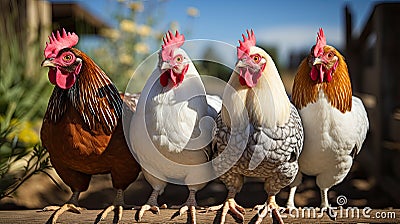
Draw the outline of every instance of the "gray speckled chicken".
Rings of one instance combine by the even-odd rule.
[[[243,220],[244,209],[234,201],[234,197],[241,190],[244,177],[257,177],[265,180],[264,188],[268,194],[268,198],[256,222],[260,223],[268,211],[272,211],[278,220],[282,221],[277,211],[279,207],[275,201],[275,195],[283,188],[292,182],[298,171],[298,160],[303,144],[303,130],[301,120],[296,108],[291,104],[287,96],[281,79],[272,58],[262,49],[256,46],[256,39],[253,31],[247,31],[248,39],[243,35],[244,41],[239,41],[240,45],[237,50],[238,62],[224,91],[223,102],[223,108],[216,120],[217,126],[215,131],[213,167],[217,173],[222,175],[218,178],[226,185],[228,192],[227,200],[223,205],[212,207],[211,211],[222,208],[221,223],[225,222],[226,215],[229,210],[238,218]]]

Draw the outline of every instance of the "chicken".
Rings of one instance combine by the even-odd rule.
[[[280,215],[277,211],[279,207],[275,201],[275,196],[283,188],[292,182],[298,171],[298,158],[302,149],[303,139],[303,130],[300,118],[296,109],[290,102],[273,60],[264,50],[256,46],[256,39],[253,31],[247,31],[248,37],[243,36],[244,41],[239,41],[240,45],[237,49],[238,61],[234,70],[224,91],[223,100],[223,108],[216,121],[217,125],[215,130],[214,147],[215,152],[213,162],[213,166],[220,180],[224,183],[228,190],[228,196],[224,204],[210,208],[210,210],[222,209],[220,223],[225,222],[227,212],[231,211],[237,218],[243,220],[244,209],[236,203],[234,197],[242,188],[244,177],[256,177],[265,181],[264,188],[268,195],[267,203],[256,207],[263,210],[259,214],[256,222],[260,223],[269,210],[273,212],[275,218],[282,222]]]
[[[87,190],[92,175],[111,173],[113,187],[118,190],[114,204],[106,209],[99,215],[99,219],[105,218],[107,213],[115,209],[117,222],[122,216],[123,192],[137,177],[140,171],[140,167],[131,153],[125,140],[121,118],[123,102],[115,86],[100,67],[83,52],[73,47],[78,43],[79,37],[74,33],[68,33],[63,29],[62,35],[58,30],[56,35],[52,34],[44,52],[45,58],[41,65],[49,68],[48,76],[51,83],[55,85],[44,118],[41,130],[41,140],[44,147],[48,150],[52,164],[59,176],[71,189],[73,193],[69,201],[61,207],[55,206],[48,206],[43,210],[57,210],[50,218],[49,222],[55,223],[60,214],[66,211],[71,211],[79,213],[78,200],[80,193]]]
[[[352,165],[355,155],[359,153],[366,136],[369,125],[367,114],[363,104],[359,98],[352,96],[352,91],[350,79],[346,63],[343,56],[333,47],[326,44],[326,38],[322,29],[320,29],[317,38],[316,45],[312,47],[309,55],[301,63],[296,74],[293,86],[292,95],[292,100],[294,104],[298,109],[303,122],[305,136],[304,149],[299,159],[299,172],[291,186],[289,197],[287,204],[288,207],[294,207],[294,198],[296,189],[302,180],[302,174],[316,176],[316,182],[321,194],[321,208],[329,208],[328,195],[328,189],[344,180]]]
[[[147,202],[136,215],[136,220],[141,220],[145,211],[159,212],[159,207],[157,202],[158,196],[162,194],[168,182],[188,186],[190,195],[184,205],[178,210],[177,215],[181,215],[188,211],[188,221],[196,223],[196,202],[195,195],[198,190],[202,189],[211,178],[213,171],[211,165],[208,161],[214,120],[212,111],[218,111],[218,98],[206,96],[205,89],[198,73],[194,65],[187,54],[181,47],[185,41],[184,36],[176,32],[175,35],[169,31],[164,39],[157,66],[147,81],[139,99],[137,109],[132,120],[130,137],[132,141],[132,146],[141,165],[145,179],[149,182],[153,190]],[[207,97],[213,102],[214,108],[208,105]],[[219,104],[222,105],[221,99]]]

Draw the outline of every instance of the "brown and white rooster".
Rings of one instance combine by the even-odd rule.
[[[69,201],[61,207],[48,206],[45,210],[55,210],[48,223],[56,223],[58,216],[67,210],[79,213],[81,209],[78,205],[78,200],[80,193],[87,190],[92,175],[99,174],[111,173],[112,183],[117,192],[114,204],[106,209],[103,213],[99,215],[99,219],[103,218],[112,210],[116,209],[116,222],[122,218],[123,192],[137,177],[140,171],[140,167],[133,157],[125,140],[122,124],[122,110],[123,102],[117,89],[101,68],[90,58],[85,53],[73,47],[78,43],[79,37],[74,33],[67,33],[64,29],[61,35],[58,31],[56,35],[52,34],[44,52],[45,58],[41,65],[49,68],[48,76],[51,83],[55,85],[43,122],[41,130],[41,140],[44,147],[48,150],[51,162],[57,173],[61,178],[71,189],[73,193]]]
[[[317,38],[316,45],[312,47],[309,55],[301,62],[294,81],[292,95],[292,100],[294,104],[298,109],[303,122],[305,137],[304,148],[299,160],[299,172],[295,180],[291,185],[290,193],[287,205],[289,207],[294,207],[294,197],[297,186],[302,182],[302,174],[316,176],[316,185],[320,188],[321,196],[321,208],[329,208],[328,193],[329,188],[343,181],[350,169],[352,165],[355,155],[359,153],[366,136],[369,125],[367,114],[363,104],[359,98],[352,96],[352,91],[350,79],[346,63],[343,56],[333,47],[326,44],[326,38],[322,29],[320,29]]]
[[[223,98],[223,108],[216,121],[217,124],[215,138],[216,147],[213,166],[217,174],[222,174],[219,178],[229,190],[226,202],[220,206],[212,207],[211,211],[222,207],[221,223],[225,222],[226,215],[229,210],[239,219],[244,220],[244,209],[235,202],[235,196],[242,188],[244,177],[255,177],[265,179],[264,188],[268,195],[268,199],[258,217],[257,223],[260,223],[268,211],[272,211],[276,218],[282,222],[277,210],[279,206],[275,203],[275,195],[283,188],[291,183],[298,171],[298,158],[302,149],[303,139],[303,129],[297,110],[290,102],[279,74],[272,58],[262,49],[256,46],[256,39],[253,31],[247,31],[248,37],[243,36],[244,41],[239,41],[240,45],[237,49],[238,61],[225,90]]]

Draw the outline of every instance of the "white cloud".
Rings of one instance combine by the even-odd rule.
[[[308,50],[315,44],[317,33],[319,27],[309,26],[281,26],[279,27],[269,27],[257,30],[256,34],[258,43],[272,46],[276,46],[279,53],[279,58],[283,63],[287,63],[290,51]],[[342,47],[344,43],[344,35],[340,27],[323,27],[327,39],[327,43],[338,48]]]

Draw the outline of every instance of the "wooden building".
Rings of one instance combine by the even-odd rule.
[[[46,46],[43,44],[48,41],[48,37],[52,31],[64,28],[68,31],[79,33],[81,36],[82,34],[99,34],[101,29],[111,27],[105,21],[104,22],[81,5],[79,3],[71,2],[62,2],[63,3],[52,2],[47,0],[10,0],[10,1],[0,1],[0,5],[2,12],[0,13],[0,32],[7,32],[8,29],[10,33],[15,32],[22,50],[27,57],[27,71],[26,72],[27,75],[30,75],[33,66],[37,66],[37,58],[43,55],[43,49]],[[16,29],[11,32],[10,29]],[[8,38],[13,38],[12,36]]]
[[[345,8],[346,22],[346,58],[351,76],[354,93],[362,98],[366,106],[370,122],[370,130],[362,154],[360,155],[362,163],[367,170],[371,177],[371,181],[388,193],[395,199],[400,200],[400,162],[400,71],[399,67],[400,63],[400,3],[378,3],[373,9],[366,23],[358,35],[353,32],[352,21],[352,16],[349,8]]]

